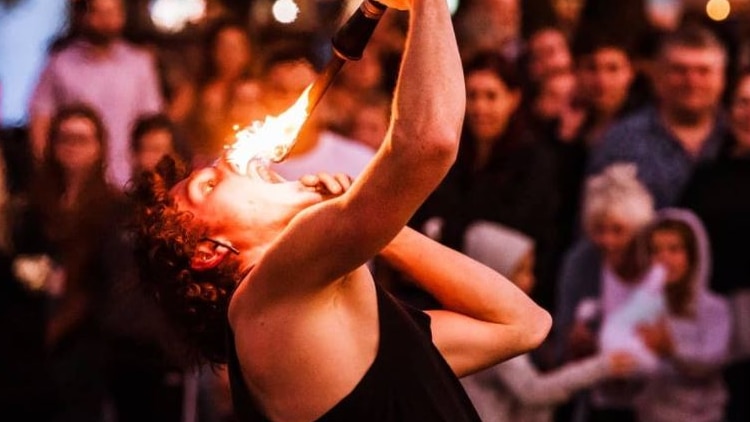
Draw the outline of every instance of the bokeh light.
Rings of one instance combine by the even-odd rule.
[[[726,19],[729,15],[731,11],[731,6],[729,0],[709,0],[706,6],[706,12],[709,17],[710,18],[715,21],[722,21]]]
[[[159,29],[171,32],[177,32],[184,28],[187,23],[197,21],[204,16],[206,9],[205,0],[153,0],[150,5],[150,15],[153,22]]]
[[[272,7],[272,13],[275,20],[281,23],[287,24],[291,23],[295,21],[299,13],[299,8],[297,4],[292,0],[276,0]]]

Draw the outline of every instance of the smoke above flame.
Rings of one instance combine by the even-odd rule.
[[[308,116],[309,94],[312,85],[309,85],[296,102],[288,109],[277,116],[268,116],[262,121],[256,121],[235,133],[235,143],[228,147],[224,158],[240,172],[244,173],[249,163],[254,160],[280,162],[285,158],[293,146],[302,127]]]

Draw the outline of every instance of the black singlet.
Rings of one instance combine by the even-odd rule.
[[[442,421],[450,422],[481,421],[457,378],[431,340],[430,319],[427,314],[400,303],[377,285],[377,296],[380,339],[377,354],[371,366],[353,390],[317,421],[323,422],[412,421],[419,422]],[[244,382],[233,340],[230,334],[228,370],[236,418],[240,421],[269,421],[257,408]]]

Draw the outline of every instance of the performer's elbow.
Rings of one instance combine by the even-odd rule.
[[[525,317],[523,323],[526,326],[522,327],[524,334],[524,342],[526,350],[533,350],[540,346],[546,339],[552,327],[552,318],[549,312],[542,308],[535,305],[536,309]]]

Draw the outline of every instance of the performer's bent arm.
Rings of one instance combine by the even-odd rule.
[[[344,195],[309,208],[295,217],[275,244],[265,255],[263,264],[255,268],[256,276],[277,281],[273,289],[284,289],[284,280],[288,280],[287,294],[314,292],[358,267],[374,256],[398,233],[418,207],[443,178],[455,159],[465,106],[465,93],[462,70],[448,9],[444,0],[412,0],[410,26],[398,85],[395,94],[392,123],[386,140],[370,164]],[[301,274],[292,274],[296,269]]]
[[[402,231],[380,254],[392,265],[414,280],[416,284],[434,296],[446,310],[431,311],[433,341],[459,377],[536,348],[546,337],[551,325],[551,318],[545,310],[538,306],[526,295],[506,278],[487,267],[408,228]]]

